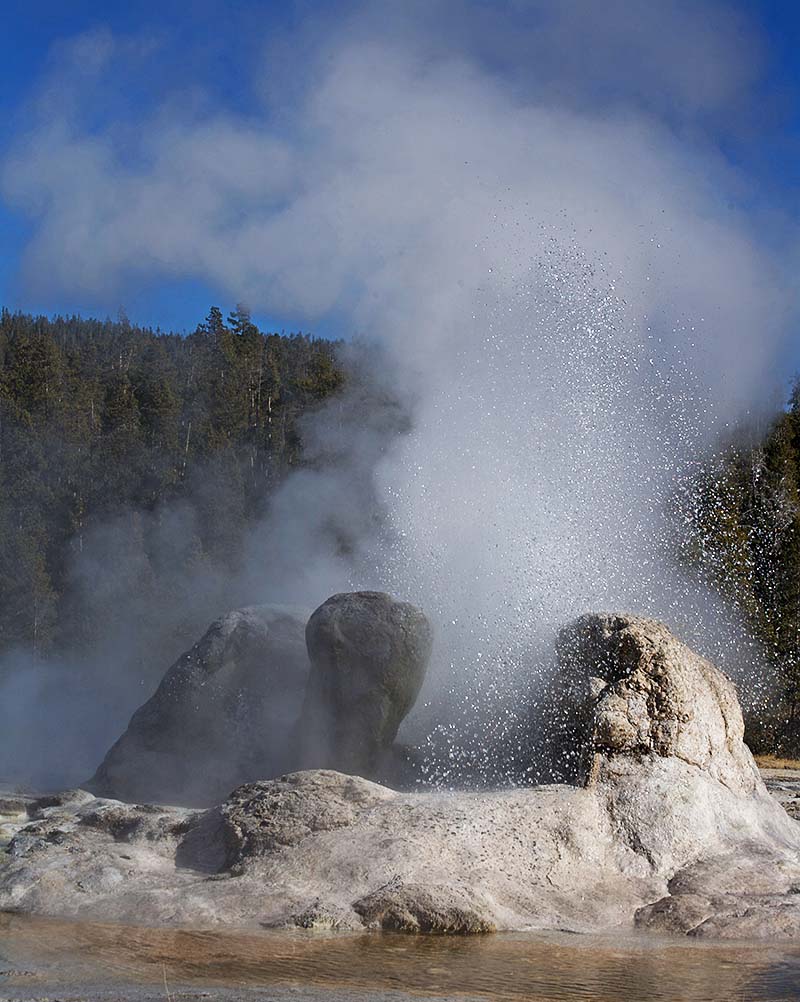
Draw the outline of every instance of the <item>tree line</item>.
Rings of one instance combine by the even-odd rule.
[[[755,749],[790,755],[800,754],[800,381],[796,383],[785,408],[762,434],[741,436],[699,467],[681,494],[680,508],[684,521],[683,557],[739,609],[762,648],[773,687],[770,704],[747,722],[748,740]]]
[[[103,628],[100,602],[84,600],[70,584],[71,569],[91,529],[123,512],[132,546],[141,547],[151,576],[168,563],[163,533],[156,539],[142,515],[185,497],[191,499],[196,528],[191,552],[179,556],[203,566],[235,564],[244,527],[262,514],[274,487],[303,459],[302,416],[339,389],[344,379],[336,343],[305,335],[261,332],[243,306],[226,317],[214,306],[202,324],[187,337],[134,326],[123,318],[116,322],[67,317],[43,318],[3,310],[0,314],[0,652],[19,647],[43,656],[52,651],[85,649]]]

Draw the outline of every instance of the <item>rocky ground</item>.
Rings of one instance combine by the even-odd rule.
[[[582,784],[498,791],[402,793],[358,777],[327,770],[309,770],[239,787],[223,803],[205,810],[122,803],[81,791],[5,806],[27,823],[13,833],[0,874],[0,910],[166,926],[293,928],[461,933],[500,930],[561,929],[586,932],[628,926],[701,937],[788,938],[800,936],[800,828],[769,793],[743,740],[743,724],[734,686],[721,672],[678,642],[661,624],[626,616],[589,616],[563,631],[560,644],[564,693],[575,717]],[[786,776],[773,780],[775,793],[788,796]]]

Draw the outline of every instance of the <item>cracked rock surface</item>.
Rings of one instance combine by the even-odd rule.
[[[600,930],[631,926],[695,936],[780,938],[800,935],[800,828],[768,793],[742,737],[742,719],[733,683],[654,621],[623,615],[591,615],[562,630],[559,645],[565,687],[578,722],[583,783],[501,791],[399,793],[359,777],[326,770],[309,770],[238,787],[221,805],[204,810],[128,805],[73,791],[52,803],[28,804],[30,822],[16,832],[0,870],[0,908],[44,914],[167,925],[210,926],[221,925],[459,933],[531,929]]]

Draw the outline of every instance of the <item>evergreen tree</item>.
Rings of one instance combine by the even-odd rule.
[[[197,522],[188,544],[174,557],[212,575],[215,566],[235,566],[247,526],[265,510],[271,492],[291,466],[303,461],[298,421],[342,383],[334,344],[299,335],[263,334],[241,304],[225,319],[216,305],[188,338],[139,328],[122,315],[117,322],[57,317],[50,319],[0,311],[0,651],[16,645],[46,653],[51,648],[79,649],[101,636],[113,611],[77,585],[75,574],[86,548],[104,525],[113,524],[121,561],[145,568],[128,591],[167,595],[171,582],[180,578],[173,563],[163,557],[170,549],[156,531],[166,506],[184,503]]]
[[[765,733],[773,746],[793,754],[800,752],[800,407],[800,382],[793,389],[787,411],[776,418],[763,440],[755,445],[732,447],[702,470],[683,495],[681,509],[687,529],[683,555],[743,611],[771,666],[778,700],[772,721],[759,721],[759,735],[751,727],[751,740],[759,741]]]

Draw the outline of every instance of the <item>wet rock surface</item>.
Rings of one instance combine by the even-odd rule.
[[[149,800],[206,806],[223,798],[235,785],[290,769],[289,746],[292,725],[300,710],[308,673],[304,631],[308,615],[305,610],[282,606],[254,606],[231,612],[213,624],[203,637],[170,668],[153,696],[135,712],[126,731],[112,747],[87,787],[98,795],[133,801]]]
[[[760,770],[767,789],[793,819],[800,821],[800,769],[772,768],[762,768]]]
[[[335,594],[313,613],[305,630],[311,669],[302,715],[297,728],[302,767],[324,767],[374,778],[380,771],[402,721],[413,706],[423,682],[431,650],[432,632],[426,616],[417,608],[378,591]]]
[[[220,806],[201,811],[125,804],[73,794],[59,802],[36,808],[36,818],[18,830],[0,874],[0,909],[157,925],[287,927],[465,933],[515,929],[600,930],[623,926],[709,938],[792,938],[800,933],[800,827],[769,794],[742,739],[741,715],[732,682],[653,621],[619,615],[584,617],[563,631],[559,645],[565,680],[581,718],[584,785],[457,793],[403,793],[335,771],[311,770],[240,786]]]
[[[485,914],[485,910],[469,889],[442,885],[408,884],[395,880],[353,903],[353,908],[368,928],[386,931],[416,933],[465,934],[495,932],[497,927]]]

